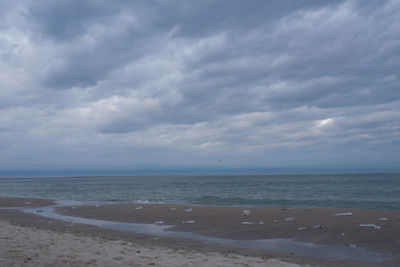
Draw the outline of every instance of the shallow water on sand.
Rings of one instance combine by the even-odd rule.
[[[172,237],[199,240],[204,242],[236,246],[251,249],[259,249],[283,252],[288,252],[297,254],[305,257],[318,258],[350,260],[375,263],[381,263],[393,259],[393,256],[389,255],[378,254],[361,248],[357,248],[341,246],[325,245],[295,241],[290,239],[274,239],[252,240],[236,240],[212,237],[196,234],[190,232],[174,231],[170,231],[171,225],[162,225],[135,223],[118,222],[85,218],[63,215],[55,212],[55,206],[49,206],[47,207],[23,209],[24,212],[30,213],[53,219],[62,220],[66,222],[66,227],[73,227],[75,223],[79,223],[97,226],[110,229],[122,231],[129,231],[137,233],[153,235],[163,237]]]

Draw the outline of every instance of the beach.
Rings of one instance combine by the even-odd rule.
[[[243,256],[229,253],[195,252],[183,249],[177,250],[164,247],[158,247],[147,245],[136,244],[131,242],[110,240],[99,237],[76,233],[74,234],[48,230],[39,230],[27,227],[23,227],[0,221],[1,236],[0,249],[0,266],[236,266],[272,266],[293,267],[300,266],[275,259],[264,259],[259,257]]]
[[[58,219],[46,217],[46,206],[53,204],[50,200],[21,199],[16,198],[2,198],[0,213],[2,244],[1,266],[40,266],[51,265],[80,266],[84,263],[90,266],[143,266],[151,264],[157,266],[315,266],[398,266],[400,251],[400,211],[332,209],[306,209],[210,206],[170,204],[102,204],[78,206],[58,206],[54,208],[55,214],[64,214]],[[266,242],[266,248],[258,245],[260,240],[278,240],[273,250]],[[135,231],[123,229],[131,224],[149,227],[150,231],[145,232],[138,227]],[[111,222],[114,227],[104,227],[92,224],[90,220]],[[320,246],[313,255],[304,250],[309,244]],[[323,255],[324,251],[336,251],[341,253],[338,258],[331,254]],[[69,218],[87,218],[87,223],[75,222]],[[279,240],[290,240],[300,243],[283,243]],[[21,212],[28,209],[32,212]]]

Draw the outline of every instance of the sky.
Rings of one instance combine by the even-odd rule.
[[[201,1],[149,0],[68,0],[14,1],[0,0],[0,174],[44,172],[105,173],[121,173],[182,171],[205,172],[253,171],[278,172],[394,172],[400,170],[400,1],[307,1],[205,0]]]

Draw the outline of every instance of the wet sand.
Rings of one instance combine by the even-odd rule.
[[[122,204],[118,205],[84,206],[57,208],[57,212],[68,215],[97,219],[123,222],[146,223],[152,224],[162,220],[164,224],[175,226],[169,230],[192,232],[198,234],[229,239],[248,240],[279,238],[288,238],[300,241],[324,244],[347,246],[353,245],[370,249],[379,253],[391,253],[400,255],[400,211],[361,210],[337,209],[307,209],[231,207],[166,204]],[[249,210],[250,214],[246,215],[244,210]],[[195,223],[184,223],[191,220]],[[190,212],[184,211],[191,208]]]
[[[47,206],[55,204],[55,202],[51,200],[46,199],[26,198],[14,198],[9,197],[5,198],[0,198],[0,208],[3,207],[36,207]]]
[[[394,255],[400,255],[400,211],[321,209],[294,209],[229,207],[165,204],[119,204],[113,205],[62,207],[57,208],[57,212],[73,216],[123,222],[144,223],[153,224],[157,221],[164,221],[164,224],[173,225],[172,231],[186,231],[207,236],[243,240],[251,240],[275,238],[288,238],[308,242],[323,244],[364,247],[378,253],[390,253]],[[112,230],[83,224],[77,224],[68,227],[66,222],[42,217],[39,213],[32,215],[16,210],[0,210],[0,220],[34,229],[48,230],[64,233],[83,235],[92,238],[105,238],[106,240],[130,242],[136,246],[152,247],[156,252],[153,259],[159,254],[164,255],[161,250],[165,249],[177,252],[185,251],[186,255],[203,258],[195,253],[206,253],[202,256],[212,253],[216,253],[220,256],[232,255],[239,257],[254,257],[262,261],[264,266],[268,266],[264,260],[279,259],[280,261],[312,266],[400,266],[399,259],[379,264],[337,259],[323,259],[309,258],[293,253],[255,249],[249,249],[226,245],[207,243],[201,241],[167,237],[158,237],[137,233]],[[156,261],[156,266],[169,266],[168,259]],[[371,227],[361,227],[360,224],[373,224],[383,228],[378,230]],[[261,263],[249,258],[248,262],[249,266]],[[353,214],[337,216],[332,214],[349,212]],[[178,265],[184,265],[188,262],[181,258]],[[26,207],[25,200],[20,200],[21,207]],[[242,214],[244,210],[250,210],[250,215]],[[71,251],[78,258],[80,253]],[[181,223],[184,221],[194,221],[195,223]],[[226,258],[220,258],[221,262],[225,262]],[[114,266],[120,266],[116,261]],[[195,266],[201,266],[198,261]],[[37,205],[32,201],[30,205]],[[241,224],[247,222],[255,224]],[[388,220],[379,220],[386,217]],[[191,208],[190,212],[184,210]],[[0,197],[0,203],[4,203]],[[20,253],[25,251],[21,248]],[[276,264],[270,266],[280,266]],[[100,264],[95,266],[105,266]]]

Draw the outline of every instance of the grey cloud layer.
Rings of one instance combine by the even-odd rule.
[[[313,161],[310,165],[332,165],[332,158],[342,167],[350,156],[340,157],[345,153],[355,156],[353,166],[376,162],[388,168],[399,164],[400,92],[399,86],[400,54],[400,3],[396,1],[295,1],[203,1],[196,3],[185,1],[74,1],[21,1],[15,4],[1,1],[0,38],[0,123],[1,149],[0,162],[17,168],[16,158],[28,158],[40,153],[47,155],[25,166],[43,166],[48,159],[56,166],[63,166],[63,159],[68,158],[65,165],[94,167],[99,162],[113,166],[151,166],[149,159],[158,158],[159,165],[207,166],[210,155],[224,157],[228,163],[259,166],[308,164],[303,157]]]

